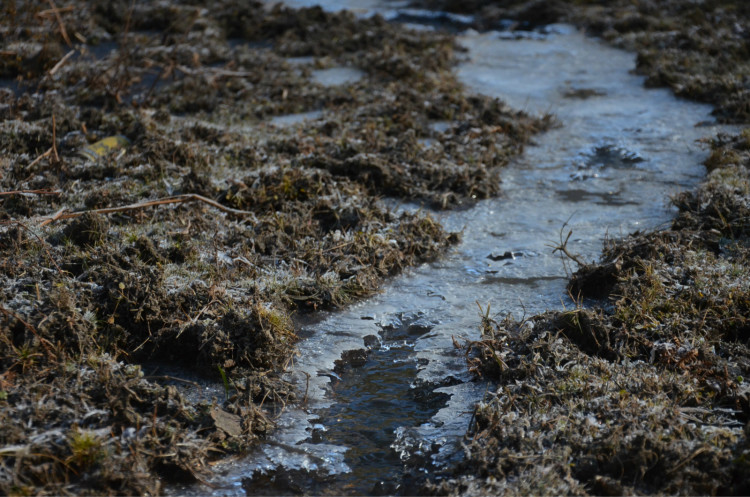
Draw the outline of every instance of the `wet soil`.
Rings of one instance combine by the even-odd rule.
[[[159,494],[169,482],[187,483],[202,479],[215,459],[245,450],[273,429],[274,417],[295,395],[280,375],[294,358],[295,315],[339,307],[377,291],[384,279],[410,266],[435,258],[460,239],[424,212],[394,213],[380,200],[383,196],[443,209],[463,206],[498,193],[500,168],[522,150],[530,135],[551,125],[550,118],[534,119],[491,98],[468,95],[451,73],[457,50],[452,36],[412,31],[375,17],[362,19],[348,13],[327,13],[318,8],[296,10],[250,2],[75,2],[60,7],[14,2],[3,3],[0,27],[0,150],[0,331],[0,491],[4,494]],[[315,79],[315,69],[356,68],[364,75],[333,86]],[[307,112],[308,121],[272,124],[271,117]],[[441,147],[426,147],[424,141],[440,138]]]

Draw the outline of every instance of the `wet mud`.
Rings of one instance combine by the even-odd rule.
[[[160,494],[166,485],[202,481],[214,460],[248,450],[273,429],[276,415],[295,398],[294,389],[279,376],[294,358],[298,318],[310,312],[340,307],[376,292],[385,279],[410,266],[436,258],[461,238],[423,211],[396,213],[380,200],[384,197],[441,209],[465,206],[498,193],[499,172],[535,132],[548,128],[552,119],[528,117],[491,98],[469,95],[451,72],[458,50],[450,35],[409,30],[376,17],[230,1],[114,3],[76,1],[62,6],[7,2],[2,7],[0,59],[0,224],[0,362],[0,492],[4,494]],[[308,120],[273,121],[289,114],[302,114]]]

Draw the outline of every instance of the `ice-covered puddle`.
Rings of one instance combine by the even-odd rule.
[[[536,143],[503,173],[502,197],[480,203],[469,210],[435,214],[449,230],[463,230],[463,243],[438,262],[416,268],[390,282],[381,294],[305,327],[297,361],[289,371],[305,403],[286,409],[270,442],[242,461],[226,464],[214,482],[217,494],[262,494],[299,491],[359,494],[393,493],[410,480],[401,476],[428,473],[462,455],[458,443],[469,425],[473,404],[483,396],[484,385],[470,381],[462,354],[453,343],[479,338],[479,303],[485,310],[490,303],[492,313],[512,313],[518,317],[570,305],[565,293],[566,273],[560,259],[551,252],[564,226],[573,232],[567,248],[587,261],[598,257],[603,238],[666,224],[672,215],[667,196],[695,185],[702,178],[704,153],[695,141],[715,131],[708,123],[710,107],[676,99],[666,90],[644,89],[641,78],[631,74],[635,55],[613,49],[566,26],[553,26],[545,35],[510,40],[499,33],[464,33],[458,41],[469,50],[457,71],[468,90],[501,98],[513,107],[536,113],[555,113],[562,126],[535,138]],[[450,123],[441,123],[443,133],[451,133]]]

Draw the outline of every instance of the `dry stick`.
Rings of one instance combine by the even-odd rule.
[[[97,209],[67,213],[63,209],[41,223],[40,226],[44,226],[58,220],[76,218],[88,213],[95,214],[107,214],[119,212],[125,212],[134,210],[138,210],[149,207],[167,204],[182,203],[193,201],[197,201],[205,203],[224,212],[239,216],[254,216],[254,212],[240,210],[227,207],[213,200],[197,194],[185,194],[161,199],[140,203],[116,207]]]
[[[75,54],[76,50],[70,50],[62,59],[55,64],[55,66],[47,73],[51,76],[53,76],[67,61],[71,57]]]
[[[53,147],[50,147],[47,151],[40,155],[26,167],[29,168],[33,166],[43,159],[44,158],[49,156],[53,151]]]
[[[52,115],[53,129],[53,142],[52,147],[55,158],[56,161],[59,162],[59,157],[56,146],[56,119],[54,114]]]
[[[218,68],[202,68],[202,70],[192,69],[183,65],[179,65],[175,67],[180,71],[191,76],[203,73],[211,73],[215,77],[249,77],[254,75],[254,73],[249,71],[237,71]]]
[[[1,305],[0,306],[0,311],[8,318],[15,318],[37,338],[44,347],[48,355],[56,360],[57,356],[52,352],[53,344],[46,339],[40,336],[37,330],[30,324],[23,319],[17,314]]]
[[[68,36],[64,23],[60,14],[61,10],[57,8],[52,0],[47,0],[51,7],[51,10],[54,14],[58,22],[61,34],[63,38],[68,46],[72,46],[71,40]]]
[[[152,379],[166,381],[173,381],[185,383],[195,387],[200,388],[200,385],[196,382],[172,376],[166,375],[152,375],[150,376],[145,376],[144,379]]]
[[[73,12],[74,8],[73,4],[68,6],[55,9],[47,9],[40,11],[36,14],[39,17],[47,17],[51,14],[54,15],[56,11],[62,13]]]
[[[0,196],[6,195],[21,194],[25,194],[48,195],[59,195],[63,192],[60,191],[48,190],[16,190],[12,191],[8,191],[0,192]]]
[[[667,470],[667,474],[671,474],[675,472],[691,461],[696,457],[702,453],[711,450],[704,446],[696,450],[686,458],[684,459],[672,468]]]

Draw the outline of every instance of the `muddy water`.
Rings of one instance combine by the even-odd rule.
[[[630,74],[635,56],[606,47],[566,26],[551,26],[545,32],[514,40],[496,33],[460,35],[460,43],[469,49],[465,60],[456,71],[469,90],[501,98],[514,107],[537,113],[554,112],[562,126],[536,138],[536,143],[503,173],[502,196],[462,211],[435,214],[448,229],[463,231],[463,243],[438,262],[413,269],[390,283],[379,296],[304,326],[299,356],[290,373],[298,385],[303,404],[284,413],[271,443],[244,460],[223,466],[215,494],[273,494],[293,492],[372,494],[408,491],[409,479],[438,469],[462,454],[458,444],[469,424],[472,405],[481,398],[486,386],[469,380],[462,354],[453,345],[478,338],[479,306],[495,315],[511,313],[517,317],[573,305],[565,293],[566,268],[552,249],[572,229],[567,248],[587,261],[597,258],[603,239],[667,223],[673,214],[667,204],[667,196],[695,185],[705,172],[699,165],[706,155],[694,141],[716,130],[707,122],[711,108],[675,99],[667,90],[644,90],[641,78]],[[440,132],[451,134],[452,123],[439,123]],[[423,146],[441,146],[438,139]]]

